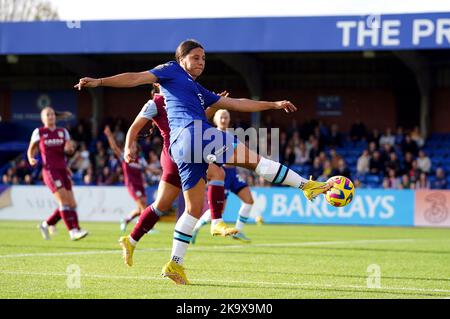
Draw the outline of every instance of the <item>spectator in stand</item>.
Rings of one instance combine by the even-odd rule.
[[[366,174],[369,172],[369,168],[370,158],[369,152],[366,148],[362,153],[362,155],[358,158],[357,163],[357,174],[362,175]]]
[[[403,129],[400,125],[397,129],[395,137],[395,144],[398,145],[402,145],[402,144],[404,140],[404,134]]]
[[[161,154],[163,146],[163,141],[161,137],[162,136],[156,135],[152,137],[152,148],[155,152],[157,155]],[[147,153],[144,154],[148,154],[148,151]]]
[[[433,181],[432,186],[432,188],[435,189],[447,189],[448,185],[447,179],[446,178],[444,169],[442,167],[438,167],[436,170],[434,183]]]
[[[92,140],[92,136],[89,132],[89,131],[83,123],[84,122],[79,122],[76,127],[76,128],[70,131],[70,135],[71,135],[73,140],[77,142],[84,142],[87,146]]]
[[[400,187],[402,189],[411,189],[411,186],[412,184],[408,175],[407,174],[403,174],[401,178],[401,182]]]
[[[330,137],[328,142],[329,146],[334,147],[341,147],[342,145],[343,139],[341,133],[339,132],[339,128],[337,124],[333,124],[331,127]]]
[[[386,131],[386,133],[381,136],[379,142],[380,147],[382,147],[387,144],[387,145],[394,146],[395,144],[395,137],[396,136],[392,135],[391,128],[387,128]]]
[[[377,150],[373,154],[372,158],[370,160],[369,165],[370,173],[373,174],[380,174],[384,173],[384,164],[381,159],[380,154]]]
[[[417,159],[418,168],[423,172],[427,174],[429,174],[431,169],[431,161],[430,159],[423,150],[419,150],[419,155]]]
[[[420,148],[422,148],[424,146],[425,142],[425,140],[422,135],[420,131],[420,130],[419,126],[415,126],[412,132],[411,133],[411,139],[416,142],[417,146]]]
[[[366,139],[367,131],[366,127],[363,122],[359,119],[357,119],[355,123],[352,126],[350,130],[350,137],[352,141],[357,142]]]
[[[416,142],[412,140],[411,136],[409,134],[405,136],[405,139],[401,147],[403,153],[411,152],[415,158],[418,154],[418,147]]]
[[[371,142],[375,142],[377,149],[379,146],[380,134],[378,130],[379,129],[373,129],[371,133],[369,135],[367,141],[370,145]]]
[[[368,146],[369,155],[372,156],[373,156],[374,152],[378,150],[377,145],[378,144],[373,141],[369,143]]]
[[[329,152],[330,156],[331,165],[333,170],[335,170],[339,169],[340,163],[341,159],[342,161],[342,156],[339,155],[333,147]]]
[[[389,169],[388,171],[387,178],[388,184],[388,188],[395,189],[399,189],[401,184],[400,180],[397,176],[397,175],[394,169]]]
[[[25,176],[31,174],[32,170],[32,169],[27,160],[25,159],[21,159],[17,165],[15,166],[16,172],[15,170],[15,175],[17,175],[20,181],[24,181]]]
[[[315,180],[319,178],[320,175],[321,177],[323,170],[322,165],[320,161],[319,157],[315,157],[313,161],[313,166],[312,164],[310,175],[312,175],[313,179]]]
[[[281,131],[279,135],[280,137],[280,142],[279,146],[280,148],[279,150],[281,155],[284,156],[288,143],[287,133],[285,131]],[[281,161],[285,160],[283,158],[279,160],[283,160]],[[308,151],[309,153],[309,150]]]
[[[385,163],[389,161],[390,159],[390,154],[394,151],[392,146],[389,144],[385,144],[380,148],[382,148],[380,153],[381,155],[381,160]]]
[[[25,185],[33,185],[35,184],[31,176],[31,175],[28,174],[24,176],[24,180],[23,181]]]
[[[351,179],[351,173],[349,169],[346,164],[344,159],[340,159],[338,163],[338,168],[334,170],[332,174],[333,176],[336,175],[344,176],[350,179]]]
[[[100,185],[112,185],[116,183],[117,183],[117,179],[118,179],[115,173],[111,172],[111,170],[108,166],[104,166],[100,174],[97,179],[97,184]]]
[[[319,135],[321,140],[325,142],[326,144],[330,137],[330,131],[328,127],[321,121],[320,120],[318,126],[320,134]]]
[[[309,153],[309,158],[312,159],[316,158],[320,153],[321,152],[318,141],[314,136],[310,137],[309,141],[311,144],[311,149]]]
[[[96,181],[92,167],[89,167],[86,171],[86,173],[83,177],[83,184],[86,185],[95,185],[96,183]]]
[[[406,152],[404,156],[403,167],[403,173],[408,174],[409,174],[410,171],[412,167],[412,163],[414,160],[414,158],[411,152]]]
[[[16,175],[15,174],[12,178],[11,184],[14,185],[18,185],[20,184],[20,180],[18,176]]]
[[[421,171],[418,167],[417,161],[415,160],[413,160],[411,168],[408,173],[409,176],[411,181],[414,183],[415,183],[418,181]]]
[[[161,176],[162,171],[161,166],[158,155],[157,155],[155,151],[151,150],[149,153],[148,163],[146,166],[146,171],[148,175],[150,180],[150,184],[154,184],[158,183]]]
[[[125,139],[125,135],[123,131],[121,129],[120,124],[116,124],[114,130],[113,134],[116,141],[120,148],[123,144],[124,146]]]
[[[283,164],[287,166],[290,166],[294,164],[295,160],[295,155],[292,146],[287,146],[284,155],[284,160]]]
[[[325,181],[329,179],[332,175],[333,174],[333,170],[331,166],[331,162],[328,160],[327,160],[323,163],[323,167],[322,174],[319,176],[318,181]]]
[[[7,174],[3,174],[2,179],[2,184],[6,185],[10,185],[12,180],[11,179]]]
[[[419,180],[416,183],[416,189],[430,189],[430,183],[429,181],[426,173],[421,172],[419,176]]]
[[[388,172],[390,170],[394,170],[396,174],[399,174],[400,172],[400,162],[397,157],[397,155],[395,152],[391,152],[390,155],[389,159],[385,164],[386,172]]]

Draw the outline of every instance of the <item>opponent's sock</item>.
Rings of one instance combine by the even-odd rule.
[[[225,194],[224,185],[224,180],[212,180],[208,182],[208,190],[207,194],[210,210],[211,217],[213,220],[217,219],[221,219],[224,207]]]
[[[152,204],[145,209],[140,216],[138,221],[134,227],[132,232],[131,232],[130,236],[134,241],[138,242],[144,234],[148,233],[154,226],[159,219],[164,213],[158,209]]]
[[[59,208],[57,208],[53,213],[53,214],[48,217],[46,221],[47,226],[54,226],[60,219],[61,221],[61,216]]]
[[[192,238],[192,233],[195,226],[198,220],[198,219],[192,216],[185,212],[179,219],[175,226],[173,244],[171,258],[174,261],[178,264],[182,265],[187,248]]]
[[[252,208],[253,206],[252,204],[242,203],[241,207],[240,208],[238,217],[236,223],[236,229],[241,232],[244,226],[247,222]]]
[[[263,157],[262,156],[255,170],[256,173],[264,178],[265,180],[275,184],[279,184],[291,186],[297,188],[302,188],[309,181],[296,173],[285,166],[279,163]]]
[[[79,229],[78,218],[76,211],[69,206],[65,205],[61,205],[60,210],[61,216],[66,226],[69,231],[74,229],[77,230]]]

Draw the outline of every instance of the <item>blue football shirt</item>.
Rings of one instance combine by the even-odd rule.
[[[169,121],[169,125],[171,130],[171,142],[177,137],[180,130],[190,125],[196,120],[200,120],[204,123],[208,123],[205,113],[205,109],[218,101],[220,97],[206,89],[197,82],[175,61],[171,61],[148,70],[158,78],[158,82],[161,86],[161,90],[165,98],[167,113]]]

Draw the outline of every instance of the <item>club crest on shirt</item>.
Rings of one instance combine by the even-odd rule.
[[[64,133],[62,131],[58,131],[58,135],[61,139],[62,138],[64,137]]]
[[[205,102],[204,103],[203,95],[200,93],[197,94],[202,106],[204,106]]]

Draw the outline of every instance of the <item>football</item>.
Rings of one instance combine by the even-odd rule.
[[[327,192],[325,196],[328,203],[333,206],[338,207],[342,207],[348,205],[352,200],[354,196],[355,191],[354,186],[352,182],[349,178],[342,176],[333,176],[326,181],[329,182],[333,182],[333,187]]]

